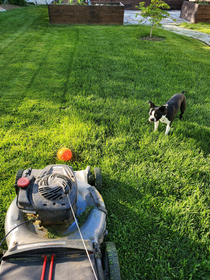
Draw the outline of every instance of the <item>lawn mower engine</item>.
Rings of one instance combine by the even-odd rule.
[[[26,213],[37,214],[41,220],[42,224],[57,223],[67,220],[72,222],[73,218],[72,208],[76,216],[77,202],[77,193],[78,191],[76,179],[72,169],[68,166],[58,166],[46,166],[42,171],[29,169],[25,171],[20,170],[17,175],[16,180],[17,205],[20,210]]]
[[[100,168],[94,168],[92,174],[89,165],[85,170],[77,171],[73,171],[72,167],[64,164],[48,165],[43,169],[36,169],[18,170],[15,181],[15,189],[17,195],[11,204],[7,212],[5,223],[5,235],[8,249],[2,256],[0,270],[0,279],[5,280],[10,279],[33,280],[38,279],[61,280],[110,280],[114,275],[115,279],[120,279],[120,271],[116,248],[112,242],[103,242],[104,238],[107,233],[106,226],[106,217],[107,213],[104,202],[99,192],[102,190],[102,178]]]

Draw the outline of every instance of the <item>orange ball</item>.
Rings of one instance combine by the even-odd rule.
[[[73,155],[70,149],[66,148],[63,148],[59,149],[59,150],[57,154],[58,159],[63,161],[67,161],[72,159]]]

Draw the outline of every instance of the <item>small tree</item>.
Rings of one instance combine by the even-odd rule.
[[[144,7],[145,3],[146,2],[140,2],[138,7],[137,5],[136,8],[139,8],[141,11],[140,15],[144,18],[138,22],[141,23],[148,18],[151,23],[151,27],[150,36],[151,38],[152,36],[153,27],[157,26],[160,27],[163,25],[160,22],[162,19],[170,17],[170,14],[166,11],[163,9],[170,9],[169,5],[164,2],[165,1],[159,0],[151,0],[151,4],[147,7]],[[137,17],[139,14],[138,12],[135,16]],[[176,21],[176,20],[171,17],[173,20]]]

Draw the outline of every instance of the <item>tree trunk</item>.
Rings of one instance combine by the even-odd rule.
[[[152,37],[153,25],[154,24],[152,24],[150,32],[150,37]]]

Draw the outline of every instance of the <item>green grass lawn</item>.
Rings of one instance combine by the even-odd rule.
[[[209,47],[196,40],[160,29],[154,29],[154,36],[165,37],[164,41],[150,42],[139,39],[149,34],[150,26],[73,26],[50,25],[46,6],[32,6],[0,13],[0,201],[0,240],[4,235],[4,222],[7,209],[15,196],[14,181],[17,170],[29,168],[40,169],[49,164],[59,163],[56,154],[59,148],[68,147],[72,149],[75,161],[67,163],[76,170],[85,169],[88,165],[101,167],[103,176],[103,196],[108,212],[107,227],[109,232],[108,240],[115,242],[118,250],[122,276],[122,280],[149,279],[210,280],[210,155],[210,66]],[[158,132],[153,133],[154,125],[148,122],[149,100],[161,106],[174,94],[186,90],[187,108],[182,120],[175,119],[169,136],[164,136],[165,125],[160,123]]]
[[[187,23],[185,22],[181,24],[178,26],[194,30],[195,31],[197,31],[205,33],[210,35],[210,23],[199,23],[193,24],[195,23]]]

